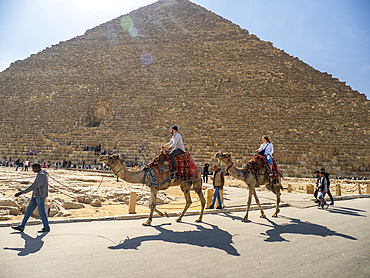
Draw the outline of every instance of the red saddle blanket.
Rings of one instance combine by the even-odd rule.
[[[180,155],[175,158],[176,159],[177,167],[177,174],[180,179],[185,180],[190,178],[196,176],[199,171],[199,169],[193,160],[189,152],[185,150],[185,153]],[[168,170],[170,170],[170,164],[171,164],[169,156],[170,151],[166,150],[164,150],[147,165],[155,169],[158,168],[158,165],[161,165],[168,161]],[[164,178],[159,176],[161,175],[165,175],[165,179],[167,178],[167,174],[168,172],[163,173],[163,170],[159,171],[155,171],[155,175],[160,179]]]
[[[268,173],[269,169],[266,156],[257,154],[255,155],[254,155],[252,159],[244,166],[245,170],[252,172],[253,174],[257,176],[257,174],[265,165],[266,169],[266,176]],[[279,175],[280,170],[279,169],[274,158],[275,157],[272,157],[273,167],[273,173],[272,177],[278,177]]]
[[[176,159],[177,167],[177,173],[178,177],[182,180],[186,180],[192,177],[196,176],[199,171],[199,169],[191,157],[190,153],[186,150],[185,153],[180,155],[175,158]]]

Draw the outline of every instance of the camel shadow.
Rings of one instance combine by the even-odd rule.
[[[270,227],[272,228],[265,232],[260,234],[268,237],[263,240],[269,242],[284,242],[282,241],[290,242],[281,235],[286,234],[311,235],[324,237],[331,236],[337,236],[352,240],[357,240],[357,239],[349,235],[338,233],[324,226],[293,218],[286,217],[284,218],[290,219],[290,223],[280,225],[274,222],[269,219],[266,219],[272,226],[264,224],[258,224],[261,225]]]
[[[190,225],[193,225],[198,229],[194,230],[178,232],[163,228],[163,226],[172,224],[163,224],[156,226],[151,226],[160,233],[156,235],[141,236],[133,238],[128,238],[116,246],[107,247],[112,250],[123,249],[133,249],[138,250],[138,248],[143,242],[150,241],[160,241],[181,244],[185,244],[203,247],[213,248],[225,251],[227,254],[235,256],[240,256],[237,250],[232,246],[232,235],[226,231],[225,231],[214,225],[208,224],[212,228],[206,228],[201,225],[186,223]]]
[[[44,244],[43,238],[48,233],[43,233],[40,235],[38,235],[34,238],[30,236],[23,232],[21,232],[21,237],[25,242],[25,244],[23,248],[12,248],[4,247],[4,250],[8,250],[19,251],[18,256],[26,256],[30,254],[36,253],[41,250]],[[15,233],[10,233],[13,234],[20,234],[17,232],[13,232]]]

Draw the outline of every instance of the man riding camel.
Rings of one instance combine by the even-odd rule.
[[[177,166],[176,162],[175,157],[184,153],[186,151],[185,150],[181,135],[178,132],[178,127],[173,125],[170,129],[172,134],[172,137],[170,141],[166,144],[161,146],[162,149],[166,149],[171,150],[170,154],[169,155],[171,162],[171,173],[173,173],[177,172]]]

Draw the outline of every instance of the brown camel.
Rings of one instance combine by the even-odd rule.
[[[253,195],[259,208],[261,213],[260,218],[265,218],[266,217],[260,204],[258,197],[256,193],[255,188],[266,184],[266,188],[276,194],[276,204],[275,211],[272,217],[277,217],[279,212],[280,194],[280,189],[282,189],[281,180],[281,176],[279,175],[274,184],[271,183],[268,176],[266,174],[266,167],[263,167],[259,172],[256,179],[253,173],[247,171],[243,168],[239,168],[235,166],[231,159],[231,153],[225,153],[219,152],[215,154],[215,157],[225,163],[230,174],[236,179],[244,181],[247,185],[249,189],[249,193],[247,205],[246,213],[242,221],[244,222],[248,222],[248,214],[251,203],[252,195]]]
[[[183,181],[177,179],[167,182],[159,187],[154,186],[150,187],[151,193],[151,202],[149,206],[150,210],[150,214],[148,220],[142,225],[146,226],[150,226],[152,221],[154,211],[160,212],[156,210],[156,198],[158,190],[165,190],[171,186],[175,186],[179,185],[185,196],[186,202],[184,209],[176,221],[180,222],[185,213],[192,203],[190,194],[190,190],[192,186],[199,197],[201,204],[201,210],[200,215],[196,222],[202,222],[203,213],[206,202],[202,190],[201,177],[200,172],[197,175],[189,180]],[[145,174],[145,170],[133,171],[129,171],[125,166],[125,162],[116,154],[111,155],[105,155],[100,157],[99,161],[105,163],[111,167],[113,173],[123,180],[129,183],[145,184],[149,186],[148,180]]]

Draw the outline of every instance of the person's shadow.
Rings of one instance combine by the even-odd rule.
[[[40,235],[38,235],[34,238],[30,236],[23,232],[21,232],[21,237],[25,242],[25,244],[23,248],[12,248],[4,247],[5,250],[8,250],[19,251],[18,256],[26,256],[33,253],[38,253],[36,252],[40,251],[44,244],[43,238],[48,233],[43,233]],[[17,232],[13,232],[15,233],[10,233],[13,234],[20,234]]]
[[[261,235],[267,236],[263,241],[272,242],[280,242],[285,241],[289,242],[289,240],[283,238],[282,234],[290,234],[307,235],[311,235],[324,237],[331,236],[337,236],[352,240],[357,240],[357,239],[349,235],[338,233],[324,226],[293,218],[285,217],[290,220],[290,223],[280,225],[268,219],[267,220],[272,226],[265,224],[258,224],[261,225],[270,227],[272,228],[268,230],[264,233],[261,233]]]
[[[112,250],[123,249],[133,249],[137,250],[142,243],[146,241],[161,241],[181,244],[185,244],[219,249],[225,251],[227,254],[235,256],[240,256],[237,250],[232,246],[232,235],[226,231],[225,231],[214,225],[208,224],[212,228],[207,228],[197,224],[187,224],[196,226],[197,229],[188,231],[178,232],[163,228],[163,226],[172,224],[163,224],[156,226],[151,226],[161,233],[160,234],[135,237],[126,239],[118,245],[107,247]]]

